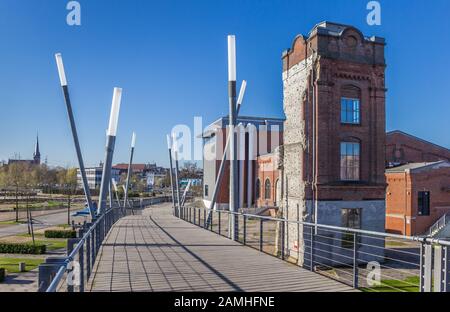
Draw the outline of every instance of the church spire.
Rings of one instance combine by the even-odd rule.
[[[38,165],[40,164],[41,156],[39,148],[39,139],[37,134],[36,141],[35,150],[33,156],[34,163]]]

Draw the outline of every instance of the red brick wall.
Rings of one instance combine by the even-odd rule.
[[[448,189],[450,185],[450,168],[441,168],[421,172],[403,173],[386,173],[388,185],[386,196],[386,231],[394,233],[409,235],[418,235],[422,234],[444,214],[450,212],[450,193]],[[418,191],[430,191],[430,216],[418,216]],[[409,224],[406,220],[410,220]]]
[[[434,144],[399,131],[388,132],[386,139],[386,163],[400,163],[400,164],[416,162],[433,162],[441,160],[450,160],[450,150],[436,145]]]
[[[257,177],[260,182],[260,196],[257,200],[257,206],[260,207],[275,206],[280,203],[276,203],[277,191],[277,183],[279,175],[279,170],[277,170],[275,155],[273,154],[259,156],[257,160],[258,175]],[[265,181],[268,179],[270,182],[270,196],[267,200],[265,197]]]

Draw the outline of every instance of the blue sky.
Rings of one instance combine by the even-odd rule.
[[[369,26],[366,22],[366,0],[314,1],[219,0],[163,1],[137,0],[80,0],[82,26],[67,26],[66,21],[66,0],[0,0],[0,160],[6,160],[19,152],[22,158],[31,158],[36,132],[39,132],[42,156],[47,157],[50,165],[76,165],[75,155],[53,54],[61,51],[64,60],[86,165],[94,165],[103,159],[105,136],[114,85],[124,89],[114,162],[126,162],[132,130],[137,132],[136,162],[154,161],[167,166],[165,135],[177,124],[186,124],[193,127],[193,116],[203,116],[204,125],[227,113],[227,34],[235,34],[237,39],[237,80],[248,79],[248,87],[242,114],[270,117],[282,117],[281,52],[290,47],[294,37],[300,33],[307,34],[316,23],[327,20],[354,25],[366,35],[386,37],[387,83],[387,130],[400,129],[449,148],[450,85],[448,52],[450,48],[450,2],[446,0],[413,0],[380,1],[382,9],[382,26]]]

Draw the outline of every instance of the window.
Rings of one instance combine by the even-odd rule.
[[[208,185],[205,185],[204,188],[204,196],[207,197],[209,193],[209,189]]]
[[[255,194],[257,199],[261,198],[260,197],[260,188],[261,188],[260,184],[260,180],[258,179],[257,178],[256,184],[256,188],[255,193],[257,194]]]
[[[347,209],[349,208],[345,208],[341,210],[342,218],[342,226],[347,228],[360,229],[361,227],[361,209],[359,208],[355,208]]]
[[[342,226],[347,228],[360,229],[361,227],[361,208],[356,208],[348,209],[346,208],[341,210],[342,220]],[[342,234],[341,242],[342,248],[349,248],[354,249],[354,239],[355,237],[353,232],[346,232]]]
[[[266,179],[265,184],[265,194],[264,192],[265,199],[270,199],[271,197],[271,184],[269,179]]]
[[[343,97],[342,99],[341,97],[341,123],[352,124],[360,124],[360,99],[348,98]]]
[[[421,216],[429,216],[430,214],[430,192],[428,191],[419,191],[418,194],[418,215]]]
[[[340,155],[340,174],[341,180],[348,181],[358,181],[360,178],[360,144],[355,142],[341,142]]]

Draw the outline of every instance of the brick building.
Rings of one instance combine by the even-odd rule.
[[[385,76],[384,39],[376,37],[367,38],[357,29],[351,26],[327,22],[323,22],[315,26],[307,37],[300,35],[295,38],[291,48],[282,54],[283,71],[284,109],[286,117],[284,125],[284,135],[283,184],[287,186],[283,196],[283,214],[287,219],[314,221],[325,224],[348,227],[354,227],[377,231],[384,231],[385,215],[385,192],[386,184],[384,172],[385,168]],[[288,229],[287,237],[288,251],[294,258],[298,256],[297,246],[304,249],[303,238],[303,229],[292,224]]]
[[[430,142],[398,130],[397,130],[386,133],[386,166],[391,167],[409,163],[420,162],[435,162],[441,160],[445,160],[450,161],[450,150]]]
[[[238,161],[239,183],[239,208],[256,206],[257,196],[256,186],[257,180],[257,159],[259,156],[274,152],[282,143],[283,137],[283,123],[284,119],[276,118],[269,118],[249,117],[243,116],[238,118]],[[203,148],[204,152],[203,163],[204,174],[203,179],[203,199],[206,207],[210,206],[223,153],[225,147],[228,123],[228,117],[222,117],[214,122],[206,128],[202,135],[203,139]],[[217,196],[215,208],[222,209],[228,209],[229,205],[229,162],[227,161],[225,166],[225,170]]]
[[[257,161],[257,178],[255,186],[255,190],[256,204],[257,207],[278,207],[281,203],[281,187],[280,174],[278,156],[278,150],[275,150],[275,152],[268,154],[258,156]]]
[[[430,163],[412,163],[389,169],[386,170],[386,177],[388,184],[386,195],[386,231],[393,233],[407,235],[419,235],[427,233],[428,229],[442,216],[450,212],[450,161],[439,161]]]

